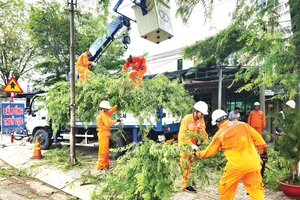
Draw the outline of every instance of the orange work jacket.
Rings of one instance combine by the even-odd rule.
[[[223,150],[224,154],[227,159],[226,169],[235,170],[239,170],[239,172],[249,172],[259,170],[261,169],[259,153],[260,154],[264,153],[264,147],[267,146],[264,140],[261,135],[250,126],[244,122],[234,121],[228,121],[228,120],[221,124],[220,128],[214,136],[212,141],[206,149],[202,151],[196,153],[199,158],[204,158],[209,157],[217,153],[221,149]],[[258,154],[256,149],[255,146],[258,148]]]
[[[100,136],[110,136],[110,127],[118,122],[115,120],[110,120],[110,116],[116,111],[117,107],[117,105],[115,105],[106,113],[102,111],[101,110],[97,121],[98,129],[98,134],[100,134]]]
[[[266,126],[266,122],[264,112],[263,113],[260,109],[259,111],[254,110],[250,112],[248,119],[248,124],[253,127],[264,127]]]
[[[144,68],[143,70],[146,70],[147,66],[146,68],[146,59],[143,57],[131,57],[133,58],[133,62],[131,63],[128,61],[127,60],[122,69],[123,72],[127,70],[128,68],[132,67],[135,71],[139,71],[141,66],[145,67]]]
[[[82,66],[86,68],[88,68],[89,65],[93,63],[92,62],[88,60],[88,56],[89,57],[87,52],[85,52],[81,54],[76,63],[76,66]]]
[[[202,137],[204,142],[206,142],[208,138],[208,136],[205,130],[206,128],[204,118],[201,118],[196,121],[193,118],[193,114],[189,114],[182,119],[180,126],[179,134],[178,135],[178,139],[179,145],[186,144],[190,145],[198,143],[197,142],[197,138],[189,138],[187,134],[188,132],[192,132],[198,134],[200,134]]]

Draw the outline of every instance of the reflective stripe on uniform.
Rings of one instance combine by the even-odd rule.
[[[241,122],[238,122],[234,123],[234,124],[230,126],[226,129],[223,131],[222,132],[218,137],[219,138],[221,138],[226,132],[234,127],[236,127],[236,126],[244,123]],[[233,122],[229,122],[228,124],[231,123]]]

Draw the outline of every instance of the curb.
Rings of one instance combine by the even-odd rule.
[[[82,176],[80,175],[89,169],[79,169],[63,172],[55,168],[56,167],[42,165],[33,169],[30,169],[31,166],[39,162],[39,160],[29,160],[33,153],[34,144],[32,144],[22,141],[14,141],[14,143],[10,143],[10,139],[4,135],[2,137],[2,143],[4,147],[0,148],[0,159],[10,165],[19,170],[29,170],[31,177],[35,178],[43,182],[68,194],[83,200],[91,200],[91,195],[96,188],[96,186],[91,184],[87,185],[80,185],[80,181],[77,180]],[[42,151],[42,153],[46,151]]]

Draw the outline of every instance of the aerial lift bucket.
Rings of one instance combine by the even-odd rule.
[[[158,44],[163,41],[169,39],[170,39],[174,36],[173,31],[170,14],[170,7],[166,4],[160,1],[154,0],[146,0],[146,5],[148,13],[144,16],[141,9],[139,5],[135,5],[132,7],[134,11],[138,28],[141,37]]]

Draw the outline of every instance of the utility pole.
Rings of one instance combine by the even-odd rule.
[[[76,125],[76,116],[75,118],[76,113],[75,94],[75,64],[74,66],[75,60],[75,45],[74,24],[74,7],[77,3],[77,0],[68,0],[68,4],[70,5],[70,105],[71,109],[70,120],[71,129],[70,136],[70,153],[69,162],[73,164],[75,164],[76,160],[75,149],[75,145]]]
[[[221,109],[222,105],[221,107],[222,103],[222,66],[219,66],[218,71],[219,80],[218,85],[218,109]]]

